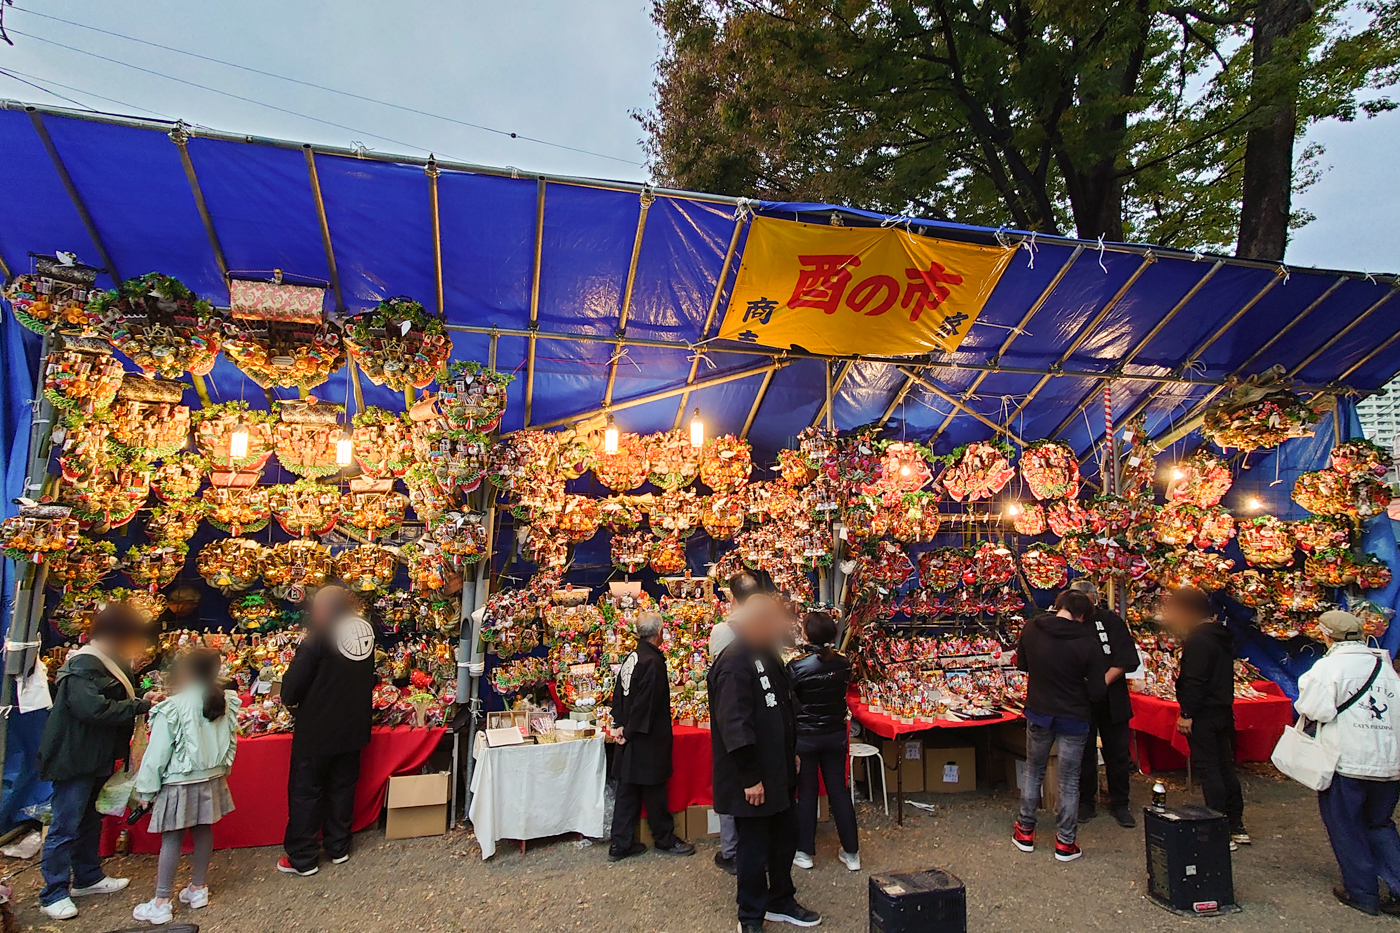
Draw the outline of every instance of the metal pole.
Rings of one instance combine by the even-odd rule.
[[[855,364],[855,361],[846,361],[833,383],[829,370],[827,376],[827,396],[813,420],[812,424],[815,428],[825,417],[828,421],[827,429],[831,430],[834,417],[833,403],[836,395],[840,390]]]
[[[1003,434],[1022,447],[1026,446],[1027,442],[1017,434],[998,424],[987,417],[969,408],[950,394],[908,369],[901,368],[900,371],[911,377],[915,382],[934,395],[954,406],[954,408],[992,428],[995,433]]]

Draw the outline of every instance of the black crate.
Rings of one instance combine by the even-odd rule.
[[[869,933],[967,933],[966,895],[963,883],[950,873],[937,868],[921,871],[871,874],[869,881]]]
[[[1204,807],[1187,806],[1160,811],[1144,808],[1148,893],[1162,906],[1178,912],[1194,915],[1209,915],[1235,910],[1228,820],[1223,815]]]

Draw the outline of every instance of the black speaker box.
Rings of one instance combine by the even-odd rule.
[[[869,933],[967,933],[966,893],[963,883],[951,873],[938,869],[897,873],[872,873],[869,879]]]
[[[1144,809],[1148,892],[1158,904],[1179,913],[1197,916],[1213,915],[1235,910],[1228,820],[1225,816],[1204,807],[1188,806],[1162,810]]]

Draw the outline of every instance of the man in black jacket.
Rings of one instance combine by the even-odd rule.
[[[348,861],[361,750],[369,743],[372,713],[375,636],[372,626],[356,611],[348,592],[337,585],[320,589],[312,600],[309,631],[283,678],[281,699],[295,714],[288,788],[288,821],[284,843],[286,854],[277,864],[278,871],[306,876],[317,873],[321,846],[335,865]]]
[[[821,916],[797,904],[791,866],[798,843],[793,801],[798,772],[795,715],[789,679],[777,652],[788,629],[788,611],[772,598],[763,594],[751,598],[729,619],[737,637],[712,663],[707,679],[712,718],[713,795],[716,812],[734,815],[738,838],[736,858],[738,918],[741,933],[761,933],[765,919],[803,926],[819,925]]]
[[[644,844],[632,841],[644,800],[656,850],[681,857],[694,854],[694,846],[677,837],[667,801],[667,782],[672,772],[672,728],[669,679],[664,656],[660,650],[662,617],[656,612],[642,612],[636,623],[637,649],[626,658],[620,668],[614,686],[611,708],[618,748],[614,763],[618,780],[608,860],[617,861],[647,851]]]
[[[1124,828],[1135,828],[1136,821],[1129,807],[1131,762],[1129,723],[1132,713],[1125,675],[1136,671],[1141,666],[1137,648],[1124,620],[1101,604],[1098,587],[1086,578],[1071,583],[1070,589],[1083,593],[1094,602],[1094,610],[1089,619],[1106,667],[1107,694],[1092,705],[1090,725],[1082,761],[1078,819],[1081,823],[1095,816],[1098,793],[1098,743],[1101,738],[1111,815]]]
[[[1181,710],[1176,729],[1188,738],[1194,776],[1200,780],[1206,806],[1225,815],[1229,821],[1232,848],[1252,842],[1244,826],[1242,788],[1235,769],[1234,656],[1233,638],[1226,626],[1216,620],[1208,595],[1198,589],[1184,588],[1172,592],[1162,608],[1165,625],[1183,639],[1175,692]]]
[[[1083,855],[1076,841],[1077,831],[1080,766],[1089,732],[1093,703],[1102,699],[1106,692],[1104,660],[1094,630],[1086,621],[1094,612],[1094,604],[1085,594],[1066,589],[1055,599],[1055,613],[1039,615],[1024,626],[1017,652],[1017,666],[1028,673],[1025,713],[1027,722],[1027,773],[1022,793],[1019,817],[1013,829],[1013,843],[1024,852],[1034,851],[1034,832],[1042,785],[1052,748],[1058,741],[1059,797],[1056,822],[1056,860],[1068,862]]]

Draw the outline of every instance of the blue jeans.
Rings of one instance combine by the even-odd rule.
[[[1087,733],[1079,734],[1059,733],[1027,722],[1027,774],[1022,790],[1019,821],[1024,828],[1033,829],[1036,824],[1036,811],[1040,803],[1042,787],[1052,748],[1058,739],[1058,788],[1059,798],[1056,819],[1056,834],[1059,841],[1068,844],[1075,843],[1077,829],[1081,762],[1088,737]]]
[[[1319,809],[1342,874],[1344,885],[1361,906],[1375,909],[1378,904],[1378,879],[1384,881],[1392,896],[1400,896],[1400,837],[1393,819],[1394,811],[1400,798],[1400,782],[1362,780],[1337,774],[1328,789],[1318,793]]]
[[[108,776],[88,776],[53,782],[52,820],[42,853],[42,874],[46,885],[39,896],[41,905],[48,906],[70,896],[70,886],[86,887],[101,881],[105,875],[100,865],[99,849],[102,817],[95,808],[95,802]]]

